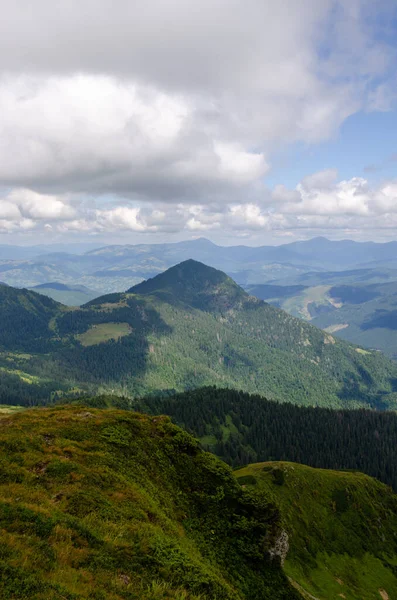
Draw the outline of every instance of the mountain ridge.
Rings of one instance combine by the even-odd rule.
[[[26,600],[78,600],[101,598],[109,600],[238,600],[301,600],[309,598],[358,600],[393,599],[397,592],[396,559],[397,497],[390,488],[361,473],[329,471],[286,462],[253,463],[234,472],[218,458],[200,449],[195,439],[165,418],[116,409],[100,410],[83,401],[74,405],[28,410],[0,417],[0,447],[6,450],[0,462],[0,525],[3,531],[0,558],[1,591],[5,599]]]
[[[201,450],[195,440],[164,417],[153,417],[125,411],[88,409],[82,404],[78,406],[28,410],[11,416],[0,416],[0,447],[8,450],[0,462],[0,525],[2,532],[2,546],[0,554],[0,595],[7,600],[81,600],[85,599],[128,600],[255,600],[259,597],[277,600],[298,600],[302,597],[290,584],[277,559],[277,540],[281,533],[277,507],[240,486],[229,468],[217,458]]]
[[[203,238],[174,243],[105,245],[82,254],[59,252],[64,249],[55,245],[43,254],[32,248],[0,247],[0,273],[4,273],[3,279],[11,286],[29,287],[54,280],[69,284],[80,284],[99,290],[103,293],[119,291],[125,288],[126,277],[130,277],[131,285],[153,276],[179,263],[188,256],[226,272],[240,283],[249,284],[277,283],[309,271],[327,271],[361,268],[365,265],[376,268],[388,267],[397,269],[395,243],[357,242],[350,240],[337,241],[318,238],[273,246],[221,246]]]

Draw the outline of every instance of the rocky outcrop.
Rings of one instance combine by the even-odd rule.
[[[273,546],[269,548],[268,553],[271,560],[275,560],[275,559],[280,561],[281,566],[283,566],[289,550],[289,537],[287,532],[283,528],[279,534],[276,538]]]

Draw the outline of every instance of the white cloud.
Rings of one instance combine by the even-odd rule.
[[[17,206],[13,203],[7,200],[0,200],[0,219],[5,220],[21,220],[21,214]]]
[[[21,216],[35,220],[67,220],[75,217],[75,210],[64,201],[54,196],[48,195],[40,194],[28,189],[14,189],[7,197],[6,203],[13,207]]]
[[[375,189],[361,177],[339,182],[332,168],[306,177],[294,190],[278,184],[271,193],[264,189],[263,178],[270,172],[273,153],[296,142],[311,145],[331,138],[346,118],[360,110],[389,110],[396,97],[395,52],[377,28],[388,22],[393,2],[362,0],[245,0],[148,0],[141,2],[98,0],[72,0],[62,3],[40,0],[33,5],[26,0],[5,5],[0,23],[0,187],[10,190],[0,202],[0,231],[32,231],[97,233],[121,231],[139,233],[227,231],[258,236],[261,231],[279,231],[281,236],[300,228],[351,227],[353,220],[380,223],[383,215],[395,213],[395,183],[389,182]]]
[[[326,232],[339,230],[349,232],[358,228],[378,230],[397,228],[397,181],[389,181],[377,186],[371,186],[367,180],[360,178],[338,181],[337,174],[333,169],[312,174],[306,177],[292,190],[280,185],[276,186],[271,194],[267,193],[245,203],[227,202],[200,203],[186,202],[133,202],[125,199],[119,204],[114,198],[112,204],[93,201],[89,198],[70,196],[50,196],[25,189],[13,190],[0,201],[0,229],[1,233],[34,230],[67,233],[104,234],[122,232],[132,232],[138,234],[162,234],[184,232],[222,232],[229,236],[238,235],[258,236],[262,232],[275,232],[282,237],[294,231]]]
[[[101,211],[97,211],[96,216],[99,227],[105,230],[108,229],[114,230],[127,229],[133,231],[141,232],[145,231],[156,230],[156,226],[149,226],[142,217],[141,212],[139,208],[132,208],[124,206],[120,206],[109,210]]]
[[[71,0],[62,6],[49,0],[40,0],[33,11],[27,0],[5,6],[0,24],[0,184],[49,192],[109,193],[149,200],[184,198],[206,199],[220,194],[241,193],[241,186],[249,186],[265,175],[273,147],[297,141],[315,142],[331,136],[347,116],[362,108],[378,109],[390,95],[388,71],[392,50],[377,40],[375,26],[368,27],[371,8],[366,0],[303,0],[298,3],[291,0],[248,0],[244,4],[236,0],[167,0],[147,0],[144,4],[120,0],[116,6],[108,0]],[[377,12],[387,9],[388,0],[382,0],[376,7]]]
[[[367,215],[369,212],[370,195],[368,194],[367,181],[361,178],[354,178],[349,181],[342,181],[328,187],[307,187],[307,182],[297,186],[297,190],[300,195],[299,201],[295,203],[290,203],[285,206],[286,211],[292,213],[323,215],[344,214]]]
[[[269,221],[269,216],[262,213],[259,206],[252,204],[247,204],[245,205],[237,205],[231,206],[227,219],[228,221],[234,229],[264,229],[268,227]]]
[[[303,178],[301,184],[301,188],[306,190],[319,189],[326,189],[336,182],[338,175],[337,169],[327,169],[322,171],[309,175]]]
[[[136,84],[120,82],[112,78],[77,75],[70,78],[52,78],[38,82],[30,78],[4,79],[0,86],[0,182],[7,185],[27,185],[42,191],[55,189],[61,192],[79,191],[97,193],[112,192],[116,194],[156,199],[202,193],[204,188],[213,193],[220,189],[249,184],[261,177],[268,169],[263,153],[244,149],[238,142],[221,141],[222,131],[206,131],[196,116],[197,110],[190,100]]]

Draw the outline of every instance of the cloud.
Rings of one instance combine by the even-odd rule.
[[[36,3],[34,11],[27,0],[6,6],[0,24],[0,184],[33,189],[40,192],[108,194],[153,201],[165,199],[211,199],[220,195],[241,194],[268,172],[273,147],[300,141],[314,143],[331,137],[345,118],[360,109],[383,110],[391,94],[388,73],[393,49],[378,41],[376,25],[368,26],[373,12],[367,0],[303,0],[299,3],[288,0],[248,0],[243,4],[237,1],[149,0],[143,4],[120,0],[116,8],[110,0],[71,0],[63,5],[46,0]],[[387,9],[388,1],[383,0],[376,6],[377,14]]]
[[[40,194],[28,189],[14,189],[7,197],[5,204],[13,207],[16,212],[13,216],[15,217],[19,215],[23,217],[38,221],[45,220],[65,220],[72,219],[75,215],[75,209],[68,204],[66,200],[62,200],[54,196]]]
[[[0,23],[0,189],[7,189],[0,201],[1,231],[40,231],[83,234],[124,231],[139,234],[220,231],[257,235],[262,231],[280,231],[280,235],[299,228],[351,225],[350,219],[381,219],[381,210],[393,212],[394,184],[390,182],[375,190],[362,178],[338,181],[336,172],[330,168],[305,178],[292,190],[281,184],[268,191],[263,182],[271,170],[273,154],[295,143],[313,145],[333,137],[344,120],[358,111],[388,111],[396,99],[395,49],[384,31],[393,9],[393,1],[346,0],[245,0],[176,0],[140,2],[100,0],[72,0],[62,3],[44,0],[34,3],[22,0],[5,5]]]
[[[337,179],[338,174],[336,169],[327,169],[307,176],[302,180],[301,185],[301,189],[309,191],[313,189],[320,190],[329,188]]]
[[[250,236],[255,239],[262,234],[272,232],[279,236],[289,235],[294,232],[322,233],[331,231],[350,232],[356,230],[390,230],[397,227],[397,181],[389,181],[373,187],[363,177],[339,181],[334,169],[315,173],[305,177],[293,190],[280,185],[251,201],[243,202],[220,202],[206,203],[153,201],[144,203],[128,200],[101,203],[93,202],[88,198],[71,195],[51,196],[34,192],[28,189],[13,190],[0,201],[0,232],[13,234],[17,231],[57,232],[63,234],[83,233],[88,234],[114,234],[126,232],[137,234],[150,234],[201,233],[221,232],[227,236]]]
[[[51,78],[39,82],[24,78],[16,80],[5,78],[0,86],[0,119],[2,134],[0,141],[0,180],[3,185],[29,186],[41,191],[57,191],[63,193],[74,191],[101,194],[112,192],[116,195],[154,199],[198,195],[208,190],[212,193],[249,184],[264,175],[268,168],[263,153],[243,148],[240,143],[222,140],[223,131],[207,130],[196,116],[197,110],[188,99],[130,83],[121,83],[110,77],[98,77],[77,75],[67,79]]]

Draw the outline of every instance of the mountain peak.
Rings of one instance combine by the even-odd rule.
[[[237,302],[247,298],[248,294],[223,272],[193,259],[188,259],[170,268],[163,273],[130,288],[127,292],[143,295],[155,295],[166,301],[179,301],[204,310],[225,309],[231,308]]]

